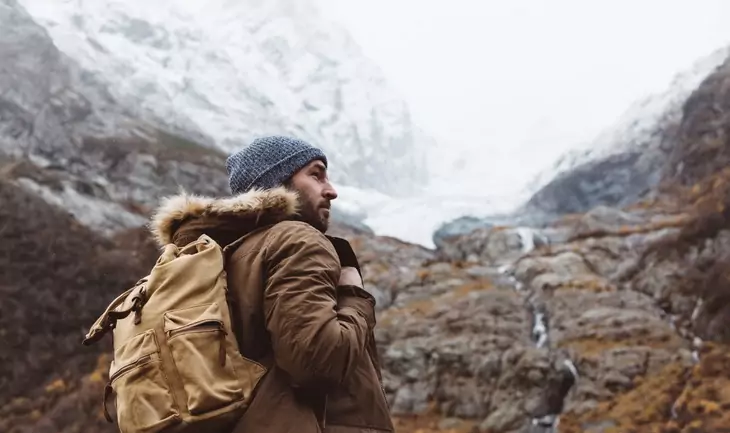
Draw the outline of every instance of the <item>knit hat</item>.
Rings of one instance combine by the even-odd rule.
[[[272,136],[256,139],[247,147],[229,156],[226,161],[226,166],[229,177],[229,184],[233,195],[249,191],[254,188],[261,189],[270,189],[281,185],[302,168],[314,160],[322,160],[327,167],[327,158],[321,150],[299,139],[282,136]]]

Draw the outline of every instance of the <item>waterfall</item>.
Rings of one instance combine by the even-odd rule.
[[[531,251],[535,248],[535,235],[532,228],[522,227],[517,228],[517,233],[520,239],[522,247],[522,252],[527,253]]]
[[[547,328],[545,324],[544,319],[545,314],[536,310],[533,313],[533,319],[534,323],[533,327],[532,334],[536,341],[536,348],[542,348],[547,341],[548,336],[547,332]]]

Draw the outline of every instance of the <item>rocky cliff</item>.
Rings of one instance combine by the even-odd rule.
[[[66,209],[85,225],[109,234],[144,223],[144,211],[161,195],[175,193],[181,186],[196,192],[218,194],[226,190],[226,178],[222,154],[181,136],[165,125],[142,121],[134,117],[121,106],[108,91],[107,86],[90,75],[76,63],[58,50],[48,35],[15,0],[3,0],[0,4],[0,27],[5,30],[0,40],[0,55],[5,60],[0,68],[0,86],[4,89],[0,96],[0,157],[4,164],[4,176],[15,181],[19,185]],[[202,139],[200,134],[191,134]]]
[[[560,432],[720,432],[730,424],[724,408],[729,407],[726,382],[730,316],[727,271],[730,236],[728,172],[724,159],[730,144],[723,136],[727,124],[722,109],[729,70],[725,61],[699,85],[683,105],[674,134],[666,134],[667,155],[651,195],[622,207],[596,206],[586,212],[563,216],[536,231],[507,225],[487,227],[444,241],[439,257],[467,268],[486,268],[501,275],[490,278],[503,298],[509,294],[517,299],[510,308],[494,300],[490,303],[501,320],[494,324],[493,317],[464,307],[430,315],[431,339],[436,329],[447,330],[453,317],[463,313],[471,327],[481,324],[456,352],[471,363],[458,370],[468,378],[457,393],[462,398],[482,383],[482,389],[472,394],[484,412],[470,418],[480,431],[549,431],[559,425]],[[441,421],[422,417],[429,428],[471,424],[463,421],[463,407],[446,399],[447,414],[461,419]],[[509,343],[495,348],[479,342],[486,334],[513,327]],[[504,376],[509,377],[518,370],[522,388],[509,384],[515,400],[501,393],[495,405],[493,394],[499,391]],[[481,369],[491,357],[498,359],[486,377]],[[532,357],[509,358],[520,349],[533,351]],[[455,374],[453,367],[434,374],[438,377]],[[439,316],[443,326],[432,325]]]

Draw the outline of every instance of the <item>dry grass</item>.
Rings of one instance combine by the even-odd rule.
[[[656,222],[648,224],[642,224],[633,226],[625,225],[620,226],[614,229],[602,229],[582,231],[572,236],[568,241],[571,242],[589,238],[612,237],[625,237],[631,235],[648,233],[657,231],[668,228],[677,228],[684,227],[693,220],[689,215],[680,214],[668,217]]]
[[[635,432],[674,433],[726,432],[730,426],[730,351],[728,346],[710,343],[703,346],[700,363],[692,368],[676,363],[670,363],[656,374],[636,381],[636,387],[606,402],[600,403],[598,407],[582,415],[567,413],[561,417],[561,432],[566,433],[584,432],[588,426],[603,423],[612,426],[602,431],[606,433]]]
[[[692,369],[690,378],[686,387],[678,399],[676,407],[677,418],[674,423],[682,432],[696,430],[706,432],[718,432],[730,428],[730,347],[723,345],[710,343],[705,345],[701,351],[701,362]]]
[[[444,418],[436,414],[429,415],[392,417],[396,433],[472,433],[477,425],[474,421],[466,420],[456,420],[452,423],[444,424]]]
[[[73,218],[13,184],[0,180],[0,232],[4,235],[0,249],[0,294],[3,300],[0,308],[0,431],[10,433],[53,412],[57,431],[66,431],[65,427],[81,421],[90,425],[81,407],[70,407],[62,411],[52,412],[72,393],[83,393],[80,379],[94,369],[99,354],[110,347],[109,340],[91,349],[80,345],[84,333],[111,299],[136,281],[147,270],[139,258],[118,248],[114,243],[101,237],[80,224]],[[93,400],[97,405],[101,395],[78,397]]]
[[[614,292],[618,289],[610,281],[597,277],[591,277],[572,279],[569,281],[557,285],[554,289],[555,292],[584,291],[595,293]]]
[[[636,433],[665,432],[664,428],[671,416],[671,409],[676,398],[680,395],[685,384],[686,368],[678,363],[667,364],[657,375],[647,377],[635,388],[619,395],[610,401],[601,403],[596,409],[580,416],[570,413],[563,414],[561,418],[560,431],[564,433],[582,433],[586,431],[586,427],[604,422],[613,426],[602,431],[606,433]]]
[[[646,347],[654,349],[658,349],[675,350],[687,344],[679,336],[672,334],[661,334],[644,336],[638,335],[626,335],[625,337],[618,335],[607,338],[598,338],[594,337],[586,338],[567,339],[559,342],[558,347],[573,350],[580,358],[591,358],[600,359],[604,353],[610,350],[619,349],[629,347]]]

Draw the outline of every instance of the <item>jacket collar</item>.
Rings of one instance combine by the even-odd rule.
[[[170,243],[182,245],[196,239],[203,233],[207,234],[223,246],[260,227],[293,218],[298,212],[298,193],[282,187],[265,190],[253,190],[236,196],[224,198],[214,198],[185,193],[165,198],[153,214],[149,227],[158,245],[163,246]]]

